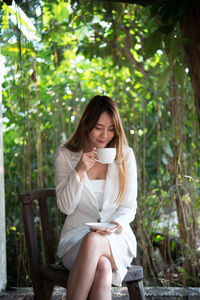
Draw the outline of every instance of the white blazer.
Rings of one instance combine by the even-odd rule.
[[[118,231],[119,234],[123,234],[127,242],[130,252],[134,256],[136,256],[136,240],[129,223],[134,220],[137,207],[136,196],[137,198],[137,174],[136,163],[133,151],[130,147],[125,147],[127,161],[128,173],[128,188],[123,200],[119,205],[115,203],[118,193],[119,182],[118,181],[118,168],[116,162],[109,164],[107,173],[103,198],[103,207],[100,212],[98,208],[97,200],[92,190],[91,184],[86,173],[86,171],[81,181],[75,170],[75,168],[80,158],[81,153],[72,152],[63,146],[60,146],[57,151],[55,159],[56,179],[56,183],[57,205],[62,212],[67,215],[62,231],[58,247],[58,256],[63,257],[70,248],[86,234],[89,230],[85,223],[90,222],[104,222],[117,221],[121,226],[121,230]]]

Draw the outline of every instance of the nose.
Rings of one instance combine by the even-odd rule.
[[[108,132],[106,128],[102,131],[102,137],[107,138],[108,134]]]

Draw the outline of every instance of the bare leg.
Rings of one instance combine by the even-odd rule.
[[[101,256],[98,262],[94,280],[89,295],[89,300],[111,300],[111,294],[112,274],[112,270],[110,262],[105,256]]]
[[[96,273],[97,267],[100,257],[105,256],[110,262],[112,268],[116,268],[112,255],[109,243],[106,237],[98,233],[94,232],[89,232],[86,236],[82,243],[78,254],[71,271],[70,274],[67,286],[67,295],[66,300],[86,300],[93,283]]]

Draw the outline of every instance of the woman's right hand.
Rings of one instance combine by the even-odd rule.
[[[96,161],[95,162],[96,156],[96,149],[95,146],[91,152],[82,153],[81,157],[75,169],[80,178],[82,179],[83,175],[83,173],[88,171],[91,167],[93,167]]]

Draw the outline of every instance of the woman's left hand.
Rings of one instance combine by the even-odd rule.
[[[108,228],[105,230],[99,230],[101,229],[96,230],[96,232],[101,234],[104,235],[109,235],[115,232],[116,232],[116,231],[121,225],[117,222],[113,221],[109,222],[112,224],[116,224],[116,226],[112,228]]]

